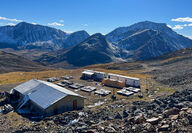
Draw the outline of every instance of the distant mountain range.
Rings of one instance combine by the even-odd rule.
[[[189,39],[183,36],[178,34],[175,32],[165,24],[163,23],[156,23],[148,21],[143,21],[145,22],[140,22],[130,26],[126,27],[121,27],[114,30],[105,36],[110,41],[115,45],[119,47],[127,50],[133,54],[129,56],[135,60],[139,60],[148,59],[160,56],[164,54],[169,53],[174,51],[192,46],[192,40]]]
[[[47,54],[42,55],[42,56],[38,61],[42,63],[48,64],[52,64],[51,65],[63,62],[68,62],[68,63],[73,65],[74,66],[82,66],[100,63],[119,62],[124,60],[125,58],[126,60],[127,52],[127,51],[114,46],[106,40],[105,36],[99,33],[98,33],[91,36],[79,44],[74,46],[71,48],[66,50],[62,50],[55,52],[51,52]]]
[[[88,65],[101,63],[116,62],[122,62],[140,60],[144,60],[154,58],[178,50],[185,48],[192,47],[192,40],[176,33],[164,23],[156,23],[148,21],[143,21],[145,22],[140,22],[127,27],[120,27],[116,29],[104,36],[99,33],[95,34],[91,36],[85,31],[79,31],[69,34],[68,34],[63,31],[45,26],[39,25],[35,25],[24,22],[20,23],[15,26],[4,26],[0,27],[0,48],[13,48],[19,50],[25,50],[36,49],[39,51],[44,50],[48,50],[48,53],[39,54],[39,58],[35,54],[35,61],[41,62],[47,65],[63,67],[67,64],[69,64],[76,67]]]
[[[39,25],[30,24],[25,22],[22,22],[14,26],[1,26],[0,29],[0,48],[5,48],[9,47],[17,49],[42,49],[57,50],[70,47],[74,45],[79,43],[89,37],[89,34],[85,31],[81,31],[75,32],[71,34],[67,34],[66,32],[53,28],[45,26]]]

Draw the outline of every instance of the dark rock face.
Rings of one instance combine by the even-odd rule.
[[[149,59],[160,56],[164,54],[169,53],[174,51],[192,46],[192,40],[178,34],[164,24],[162,23],[157,23],[146,21],[142,22],[140,22],[130,26],[126,27],[122,27],[118,28],[106,35],[107,39],[113,43],[115,45],[119,47],[127,50],[133,53],[133,54],[128,57],[135,59],[136,60],[140,60]]]

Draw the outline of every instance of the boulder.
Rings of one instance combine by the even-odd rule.
[[[97,127],[99,131],[104,131],[105,127],[100,125]]]
[[[190,125],[192,125],[192,116],[189,116],[187,117]]]
[[[181,111],[186,111],[190,108],[186,107],[184,108],[182,108]]]
[[[192,102],[192,95],[191,93],[188,97],[187,95],[187,99]]]
[[[144,125],[146,130],[149,132],[151,132],[155,131],[155,127],[150,123],[145,123]]]
[[[91,130],[82,131],[85,133],[99,133],[94,129],[89,129]]]
[[[134,118],[134,122],[135,124],[139,124],[145,122],[146,120],[143,114],[140,114]]]
[[[173,108],[166,110],[163,112],[164,116],[167,117],[170,115],[176,115],[181,111],[177,108],[173,107]]]
[[[107,127],[105,130],[105,132],[112,133],[116,133],[117,131],[112,127]]]
[[[146,120],[147,122],[152,124],[153,125],[157,124],[159,122],[159,118],[154,117]]]
[[[132,112],[133,112],[138,108],[136,106],[132,106]]]
[[[192,114],[192,109],[190,107],[187,111],[187,113]]]
[[[167,124],[162,126],[157,130],[160,131],[168,131],[168,130],[170,126]]]
[[[162,103],[160,100],[156,99],[155,98],[154,103],[158,104],[156,105],[161,105]]]
[[[168,117],[172,120],[174,120],[178,119],[178,115],[171,115]]]
[[[123,116],[123,118],[129,117],[128,116],[128,112],[127,114],[126,110],[124,110],[120,112],[121,116]]]
[[[182,103],[174,104],[175,107],[180,109],[184,107],[185,106],[183,102]]]
[[[123,117],[121,113],[119,112],[118,112],[115,117],[115,119],[122,119]]]
[[[181,118],[187,117],[187,112],[185,111],[181,111],[180,110],[179,115]]]

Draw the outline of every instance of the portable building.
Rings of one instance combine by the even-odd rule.
[[[81,79],[88,80],[89,79],[93,79],[94,73],[94,71],[88,70],[84,70],[82,73]]]
[[[84,107],[84,97],[67,89],[64,88],[52,83],[44,81],[39,80],[35,80],[33,79],[18,86],[12,89],[11,94],[15,96],[18,100],[17,109],[18,113],[24,114],[28,114],[45,116],[49,116],[67,111],[81,109]]]
[[[103,72],[95,71],[94,72],[94,80],[99,81],[101,81],[105,78],[107,78],[107,74]]]
[[[107,78],[103,80],[102,83],[103,84],[107,86],[119,88],[121,88],[125,87],[125,82],[119,80],[113,79],[109,79]]]
[[[87,79],[92,79],[97,81],[101,81],[105,78],[107,78],[107,74],[103,72],[90,70],[86,69],[82,72],[82,77],[81,78],[86,80]]]
[[[120,81],[125,82],[126,87],[127,86],[140,87],[140,79],[138,78],[131,77],[115,74],[109,73],[108,76],[109,79],[119,80]]]

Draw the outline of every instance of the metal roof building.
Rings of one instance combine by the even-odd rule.
[[[140,79],[138,78],[126,76],[116,74],[110,73],[108,73],[108,78],[111,79],[117,80],[125,82],[125,85],[128,86],[140,87]]]
[[[82,72],[82,77],[81,78],[86,80],[89,79],[93,79],[97,81],[101,81],[108,76],[107,75],[107,74],[103,72],[90,70],[86,69]]]
[[[32,114],[36,114],[48,116],[55,114],[62,113],[62,112],[72,110],[79,109],[83,108],[84,104],[84,97],[67,89],[64,88],[49,82],[38,80],[34,80],[34,79],[17,86],[17,87],[13,88],[12,94],[18,97],[18,112],[21,113],[25,113],[27,112]]]

